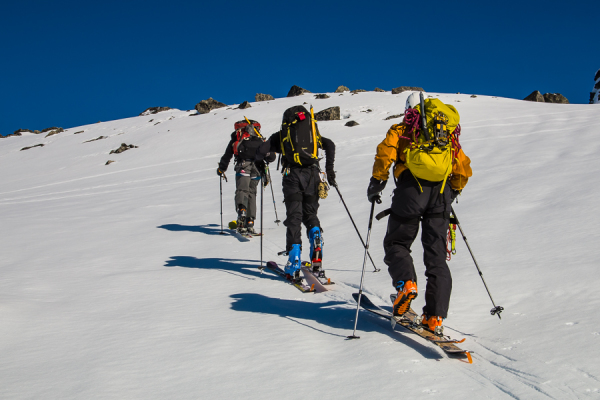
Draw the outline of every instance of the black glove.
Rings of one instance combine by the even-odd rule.
[[[370,183],[368,187],[367,194],[369,202],[375,202],[381,203],[381,193],[384,189],[387,183],[387,180],[379,180],[371,177]]]
[[[336,185],[335,176],[336,178],[335,171],[332,169],[334,168],[328,168],[326,171],[327,178],[328,182],[331,186],[336,186]]]
[[[217,168],[217,175],[222,176],[224,172],[223,170],[222,172],[220,168]]]

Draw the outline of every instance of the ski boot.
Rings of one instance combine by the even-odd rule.
[[[417,286],[415,282],[409,280],[405,282],[403,281],[399,281],[396,287],[398,291],[397,296],[393,304],[393,316],[403,316],[410,308],[411,301],[416,298],[418,294],[417,290]]]
[[[437,336],[443,336],[443,330],[442,321],[443,321],[442,317],[436,316],[432,316],[430,317],[424,314],[420,317],[416,317],[414,323],[421,326],[426,329],[432,332]]]
[[[245,207],[244,206],[240,204],[238,208],[237,231],[241,234],[246,234],[247,230],[246,225],[246,216],[247,216]]]
[[[316,226],[311,229],[308,234],[310,243],[310,253],[312,269],[314,273],[323,273],[322,266],[322,251],[324,243],[320,227]]]
[[[293,244],[292,249],[288,251],[288,261],[285,266],[284,271],[287,275],[290,280],[297,282],[301,280],[300,274],[301,266],[301,244]]]
[[[248,219],[246,225],[246,229],[248,234],[254,235],[258,234],[257,233],[254,228],[254,220],[252,219]]]

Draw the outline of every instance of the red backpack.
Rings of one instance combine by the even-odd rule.
[[[236,140],[233,145],[233,150],[235,155],[238,156],[240,152],[239,146],[243,141],[248,139],[253,136],[258,136],[260,132],[261,126],[258,122],[250,119],[250,125],[247,120],[243,120],[235,123],[234,126],[236,133]]]

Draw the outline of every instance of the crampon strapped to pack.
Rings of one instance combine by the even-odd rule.
[[[313,165],[319,161],[317,151],[322,147],[320,134],[317,127],[311,107],[311,114],[303,105],[292,107],[286,110],[283,115],[281,133],[281,142],[282,154],[288,165],[307,166]]]
[[[460,149],[458,137],[460,133],[460,117],[457,111],[452,105],[448,105],[435,98],[425,99],[421,98],[421,103],[414,108],[406,110],[404,122],[407,127],[405,134],[402,138],[410,140],[410,144],[404,151],[406,158],[406,165],[415,178],[435,182],[442,182],[440,193],[444,190],[446,181],[451,172],[455,156]],[[425,113],[420,113],[423,108]]]
[[[254,136],[260,136],[260,132],[261,126],[257,121],[251,120],[246,119],[246,120],[239,121],[234,124],[236,135],[236,140],[233,145],[233,151],[236,156],[240,156],[240,150],[243,154],[243,150],[240,145],[243,141],[248,139]]]

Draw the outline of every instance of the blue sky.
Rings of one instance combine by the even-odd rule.
[[[3,1],[0,14],[0,94],[0,134],[6,135],[20,128],[39,130],[52,126],[68,127],[134,116],[153,105],[191,110],[198,101],[211,97],[228,104],[252,101],[257,92],[283,98],[294,83],[314,92],[334,91],[339,85],[368,90],[378,87],[388,90],[398,86],[422,86],[426,91],[474,93],[522,99],[534,90],[564,94],[572,103],[588,103],[595,72],[600,66],[600,33],[598,1],[563,2],[555,1],[425,1],[326,1],[305,3],[273,1],[117,1],[20,1]]]

